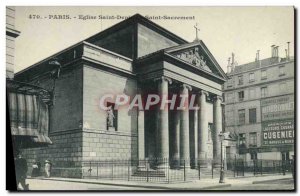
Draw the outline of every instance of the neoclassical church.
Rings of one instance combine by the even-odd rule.
[[[83,161],[95,161],[115,159],[149,159],[153,158],[179,160],[178,165],[182,164],[181,160],[185,160],[186,167],[194,167],[198,164],[202,167],[209,167],[207,160],[214,160],[215,165],[220,165],[220,156],[221,152],[219,135],[223,130],[222,119],[222,86],[226,79],[226,75],[207,47],[202,40],[197,39],[193,42],[189,42],[138,14],[119,23],[47,58],[15,74],[15,80],[39,86],[50,91],[53,99],[48,106],[49,114],[48,136],[52,142],[51,146],[24,150],[29,163],[34,160],[42,162],[47,159],[52,161],[56,168],[80,168]],[[108,93],[113,94],[125,94],[133,98],[136,94],[145,95],[149,94],[168,95],[174,94],[188,96],[195,94],[194,104],[199,109],[189,110],[169,110],[168,107],[164,109],[136,110],[114,109],[110,112],[114,118],[108,119],[107,111],[99,109],[99,99]],[[60,63],[59,70],[54,65],[53,60]],[[59,72],[59,77],[53,78],[53,72]],[[114,101],[106,103],[111,106],[115,105]]]

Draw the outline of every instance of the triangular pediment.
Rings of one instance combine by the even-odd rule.
[[[177,46],[166,49],[165,52],[166,52],[174,57],[183,61],[193,66],[205,71],[226,79],[226,75],[223,70],[212,55],[208,50],[204,43],[201,41],[197,41],[195,42],[194,42]]]

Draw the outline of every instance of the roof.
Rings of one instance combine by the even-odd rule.
[[[248,63],[241,65],[235,67],[233,71],[228,74],[231,75],[238,74],[247,71],[254,70],[252,69],[262,68],[270,65],[284,62],[288,62],[289,61],[285,58],[275,57],[271,57],[269,58],[263,59],[259,61],[256,61]],[[293,60],[293,58],[290,59]]]
[[[184,49],[189,48],[196,46],[200,46],[201,47],[212,62],[215,67],[219,73],[225,80],[228,78],[226,74],[213,56],[208,49],[202,40],[198,40],[200,41],[195,41],[190,43],[182,44],[177,46],[173,46],[165,49],[160,50],[155,52],[138,58],[136,62],[142,61],[155,56],[158,55],[170,54],[176,51],[179,51]],[[174,56],[173,58],[179,59],[178,58]]]
[[[121,22],[116,24],[109,28],[85,39],[70,46],[65,49],[53,54],[46,58],[16,73],[15,76],[21,75],[22,74],[34,68],[36,68],[40,66],[44,63],[59,55],[60,55],[72,48],[76,47],[84,42],[92,42],[95,40],[110,34],[113,32],[123,28],[128,27],[128,25],[140,23],[151,29],[160,33],[174,41],[178,43],[179,44],[184,44],[189,42],[185,40],[164,28],[158,25],[144,17],[139,14],[136,14],[131,17]]]
[[[188,43],[188,41],[187,41],[173,33],[166,29],[160,26],[146,18],[139,14],[136,14],[121,22],[116,24],[111,27],[92,36],[84,40],[88,42],[93,42],[93,41],[110,34],[113,32],[123,28],[128,27],[128,25],[136,24],[138,23],[142,24],[151,29],[165,36],[175,42],[179,44]]]

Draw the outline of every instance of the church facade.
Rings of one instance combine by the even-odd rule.
[[[138,14],[111,27],[41,61],[21,71],[14,76],[16,80],[25,82],[53,90],[53,103],[49,108],[49,131],[48,135],[53,144],[48,147],[25,150],[29,165],[34,160],[42,162],[47,159],[52,161],[54,169],[77,168],[65,175],[77,177],[81,176],[80,169],[85,161],[95,161],[121,159],[143,160],[149,158],[178,160],[178,166],[183,165],[182,159],[188,167],[209,167],[207,160],[213,160],[216,166],[221,164],[221,150],[219,136],[223,131],[222,118],[222,87],[227,77],[202,40],[197,39],[190,43]],[[99,106],[99,100],[108,94],[119,95],[126,95],[131,98],[141,95],[143,102],[151,94],[157,94],[164,101],[169,102],[172,94],[178,97],[187,97],[185,104],[193,103],[194,109],[186,108],[182,110],[171,109],[167,106],[162,109],[154,106],[147,110],[135,108],[128,110],[123,106],[116,109],[116,100],[112,99],[104,104],[110,110],[102,110]],[[53,70],[49,63],[53,58],[61,63],[60,76],[53,85],[53,81],[49,76]]]

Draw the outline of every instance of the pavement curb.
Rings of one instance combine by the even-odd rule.
[[[223,184],[221,185],[215,185],[202,188],[198,189],[199,190],[205,190],[209,189],[222,188],[229,187],[232,185],[230,184]]]
[[[266,180],[261,180],[253,181],[252,184],[256,184],[270,182],[278,180],[280,180],[293,179],[288,177],[286,178],[281,178]]]
[[[148,186],[142,185],[125,184],[117,183],[119,184],[115,183],[99,182],[80,181],[74,180],[57,179],[45,178],[37,178],[35,179],[44,180],[56,181],[69,182],[80,183],[93,184],[106,185],[113,186],[117,186],[132,187],[143,188],[160,189],[172,190],[174,188],[159,186],[152,186],[146,185]],[[35,178],[31,178],[29,179],[33,179]]]

